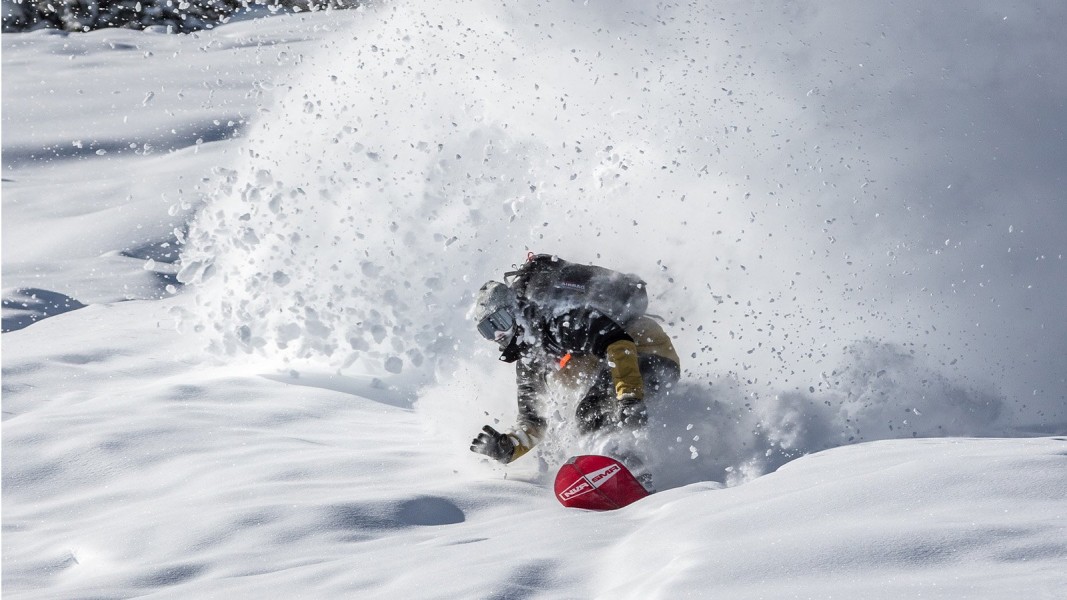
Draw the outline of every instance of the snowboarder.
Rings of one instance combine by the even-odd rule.
[[[670,339],[656,321],[644,314],[648,302],[644,284],[639,278],[599,267],[570,263],[551,255],[530,255],[525,265],[504,277],[511,285],[495,281],[486,282],[478,291],[472,316],[482,337],[497,343],[501,351],[500,361],[516,364],[518,421],[509,431],[499,432],[487,424],[472,442],[471,450],[507,464],[526,454],[544,437],[548,424],[542,408],[550,379],[570,389],[584,390],[575,412],[578,431],[584,435],[638,430],[647,424],[646,400],[665,397],[680,377],[679,359]],[[652,491],[651,475],[636,455],[618,456],[647,488]]]

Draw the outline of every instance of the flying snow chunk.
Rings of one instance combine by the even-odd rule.
[[[403,362],[401,358],[394,356],[390,356],[385,362],[384,366],[386,370],[391,373],[398,374],[402,372],[403,368]]]

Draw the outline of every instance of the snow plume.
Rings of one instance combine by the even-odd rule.
[[[710,479],[735,485],[771,471],[800,456],[838,446],[868,441],[920,437],[1004,435],[1004,399],[980,389],[970,389],[949,379],[899,347],[866,339],[851,346],[846,353],[849,358],[838,369],[826,374],[823,381],[807,390],[786,392],[762,397],[734,379],[707,385],[685,382],[675,394],[652,408],[652,449],[659,485],[666,488]]]
[[[667,397],[650,400],[650,425],[639,441],[661,490],[708,480],[736,485],[772,471],[800,456],[839,446],[871,441],[923,437],[988,436],[1010,434],[1005,418],[1007,410],[1002,397],[950,379],[898,346],[866,339],[848,347],[846,361],[809,389],[762,395],[750,385],[730,376],[715,380],[685,379]],[[451,445],[463,448],[485,423],[503,432],[512,425],[515,414],[514,390],[508,365],[487,369],[484,360],[459,360],[420,395],[418,407],[434,436],[448,439]],[[541,479],[549,479],[557,466],[576,453],[600,453],[604,447],[633,442],[627,432],[608,438],[582,439],[573,420],[578,395],[555,393],[545,404],[551,422],[546,438],[533,454],[539,461],[523,459],[527,468],[539,469]],[[455,468],[469,468],[469,461],[455,460]]]
[[[473,291],[533,250],[640,274],[650,283],[652,313],[662,315],[683,359],[685,392],[660,417],[655,450],[726,478],[768,470],[793,455],[852,441],[899,437],[990,433],[1009,421],[1063,423],[1065,327],[1056,307],[1034,301],[1031,280],[1049,296],[1064,290],[1063,242],[1042,214],[1062,216],[1049,161],[981,155],[972,135],[1025,149],[1021,136],[1037,134],[1041,156],[1063,154],[1062,136],[1013,130],[1015,93],[993,94],[1012,63],[991,59],[997,46],[1025,43],[1035,72],[1009,74],[1035,98],[1056,97],[1060,79],[1045,79],[1056,20],[1023,11],[1001,19],[996,3],[900,8],[798,8],[792,3],[677,6],[642,2],[544,2],[518,5],[470,1],[381,3],[367,10],[362,23],[329,39],[322,53],[299,60],[304,69],[278,106],[264,113],[248,138],[243,163],[219,174],[220,190],[193,222],[183,256],[182,280],[197,284],[198,310],[185,318],[221,352],[431,381],[465,371],[508,383],[512,377],[464,319]],[[486,409],[503,422],[513,415],[506,398]],[[940,34],[954,19],[967,24],[962,40]],[[1024,210],[1012,215],[1006,189],[1015,192]],[[956,114],[991,126],[974,132]],[[484,369],[456,366],[470,357]],[[693,480],[687,465],[673,479]]]
[[[663,83],[686,84],[687,64],[657,65],[645,52],[671,37],[643,31],[658,13],[632,10],[633,24],[602,6],[587,16],[602,25],[590,32],[589,23],[537,22],[499,6],[398,3],[369,11],[364,30],[341,33],[249,136],[245,161],[233,171],[220,171],[221,189],[193,224],[183,258],[182,280],[198,284],[199,314],[190,316],[193,326],[207,333],[218,350],[395,372],[436,364],[443,357],[471,354],[471,326],[463,320],[473,289],[523,259],[528,250],[554,252],[577,261],[599,261],[655,279],[663,300],[670,274],[664,260],[686,242],[675,233],[688,217],[698,222],[724,210],[694,194],[690,211],[682,185],[701,189],[713,184],[699,164],[668,185],[689,150],[679,141],[656,133],[690,126],[659,115],[659,103],[673,103],[676,114],[697,115]],[[700,233],[693,249],[707,255],[716,242]],[[696,98],[703,79],[687,83],[689,98]],[[566,44],[546,45],[555,28]],[[560,6],[546,15],[558,19],[572,9]],[[670,303],[661,301],[658,311],[672,311]]]

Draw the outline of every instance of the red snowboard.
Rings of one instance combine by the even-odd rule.
[[[563,506],[597,511],[612,510],[623,507],[649,495],[645,489],[622,463],[610,457],[593,455],[585,455],[572,458],[560,468],[555,480],[555,492],[557,498]]]

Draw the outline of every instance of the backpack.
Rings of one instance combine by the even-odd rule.
[[[530,253],[526,262],[516,270],[505,274],[505,280],[517,295],[550,312],[557,315],[572,309],[582,307],[595,309],[621,325],[625,325],[635,318],[644,315],[648,306],[647,285],[641,278],[632,274],[625,274],[602,267],[568,262],[553,255]]]

